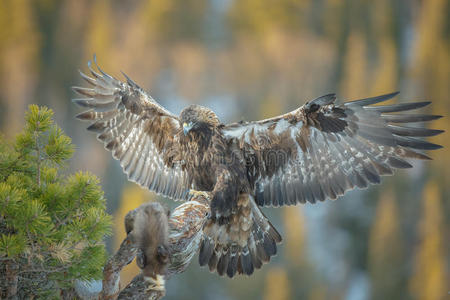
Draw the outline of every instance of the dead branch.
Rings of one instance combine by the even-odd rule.
[[[102,288],[102,291],[99,298],[102,299],[116,299],[119,293],[120,271],[133,260],[136,255],[137,251],[129,235],[128,234],[121,244],[118,251],[108,260],[104,268],[103,272],[104,276]]]

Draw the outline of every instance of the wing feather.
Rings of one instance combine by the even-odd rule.
[[[73,90],[84,98],[72,100],[75,104],[90,109],[75,116],[80,120],[92,122],[87,129],[96,133],[99,140],[103,142],[106,149],[111,151],[114,158],[119,160],[122,167],[129,179],[159,194],[175,199],[187,199],[191,181],[176,157],[179,152],[178,134],[180,130],[178,118],[162,107],[125,74],[126,83],[122,82],[107,74],[98,66],[94,56],[94,61],[97,71],[93,67],[90,61],[88,65],[92,78],[80,71],[81,77],[92,87],[73,87]]]
[[[253,122],[243,122],[226,125],[223,129],[223,133],[230,143],[242,151],[247,162],[252,162],[247,166],[250,181],[253,185],[256,203],[261,206],[269,205],[278,206],[309,202],[313,203],[327,199],[336,199],[347,191],[356,188],[365,188],[372,184],[380,184],[382,175],[392,175],[394,169],[413,167],[406,159],[431,159],[416,150],[434,150],[442,147],[419,138],[438,135],[444,131],[408,125],[410,123],[431,121],[442,117],[436,115],[404,113],[427,106],[430,102],[401,103],[390,105],[373,105],[385,102],[398,94],[399,92],[337,104],[335,103],[336,95],[330,94],[317,98],[289,113],[269,119]],[[280,158],[274,163],[272,157]]]

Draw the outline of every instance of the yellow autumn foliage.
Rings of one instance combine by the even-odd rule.
[[[279,267],[271,267],[266,276],[265,285],[264,296],[264,300],[287,300],[291,299],[290,288],[290,282],[285,268]]]
[[[41,45],[41,39],[40,32],[36,31],[36,20],[32,10],[32,1],[28,0],[1,0],[0,6],[0,98],[12,100],[4,102],[8,113],[5,117],[6,119],[4,123],[7,128],[4,132],[8,134],[13,134],[18,131],[22,123],[22,116],[25,110],[27,101],[33,98],[34,89],[36,85],[37,75],[39,68],[39,60],[38,56]]]
[[[414,65],[418,68],[414,71],[420,71],[428,68],[430,61],[436,61],[435,51],[438,43],[444,42],[442,39],[445,32],[445,23],[448,18],[448,0],[427,0],[422,3],[422,8],[420,11],[417,27],[418,31],[417,35],[418,39],[415,45],[416,61],[418,62]]]
[[[306,241],[306,232],[307,230],[304,217],[303,210],[299,207],[287,207],[283,209],[283,217],[285,233],[284,236],[284,241],[286,254],[290,262],[294,264],[299,267],[301,265],[305,262],[306,256],[305,258],[306,253],[305,249]]]
[[[421,9],[419,13],[415,27],[417,31],[417,38],[413,46],[413,58],[410,75],[417,82],[422,82],[424,89],[421,96],[426,97],[427,100],[433,101],[433,113],[440,115],[448,115],[450,108],[447,99],[450,92],[449,78],[450,70],[450,41],[448,37],[448,20],[449,16],[448,11],[449,4],[447,0],[430,0],[421,2]],[[450,178],[450,169],[444,166],[450,165],[450,155],[448,155],[448,150],[444,150],[446,155],[442,155],[439,162],[434,163],[434,168],[442,174],[443,182],[449,182]],[[450,139],[444,133],[433,140],[448,149],[450,148]],[[450,122],[446,119],[442,119],[435,122],[435,126],[450,132]]]
[[[368,85],[367,83],[368,79],[367,64],[367,46],[361,33],[357,32],[350,33],[347,43],[348,51],[344,59],[345,63],[344,68],[344,74],[340,86],[341,94],[348,98],[361,98],[362,96],[367,94]]]
[[[95,0],[92,5],[91,12],[92,17],[89,20],[85,45],[85,54],[84,61],[91,60],[94,53],[101,58],[101,62],[102,68],[108,69],[112,61],[110,49],[112,48],[113,44],[112,42],[114,29],[112,12],[110,6],[111,5],[110,1],[104,0]]]
[[[319,284],[313,288],[308,296],[308,300],[324,300],[328,299],[327,296],[327,287],[321,284]]]
[[[438,187],[433,181],[427,183],[423,196],[423,214],[419,223],[417,237],[418,242],[415,255],[413,275],[410,282],[410,290],[417,300],[431,300],[448,299],[449,286],[450,278],[447,270],[448,260],[445,244],[448,240],[448,233],[444,225],[443,215],[442,198]]]
[[[266,34],[272,30],[278,30],[283,28],[288,30],[291,28],[298,28],[303,21],[301,17],[302,12],[309,6],[311,1],[307,0],[297,1],[299,0],[270,1],[272,0],[249,0],[247,1],[234,1],[229,13],[233,25],[250,30],[254,33],[262,34],[262,33]]]
[[[397,58],[395,45],[393,40],[389,38],[382,38],[378,46],[379,52],[378,56],[379,56],[375,69],[373,73],[373,79],[370,85],[372,90],[371,95],[376,95],[380,94],[393,92],[397,90]]]
[[[386,189],[381,195],[372,227],[369,242],[369,272],[372,284],[372,294],[375,299],[392,299],[400,296],[398,288],[403,278],[402,267],[402,259],[404,251],[402,243],[402,238],[398,222],[398,215],[396,201],[393,189]]]

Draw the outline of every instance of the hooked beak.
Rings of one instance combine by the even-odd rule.
[[[189,125],[188,123],[183,123],[183,132],[185,136],[186,136],[193,126],[193,125],[190,121]]]

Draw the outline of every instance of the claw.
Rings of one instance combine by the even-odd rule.
[[[157,291],[163,293],[165,293],[165,281],[163,277],[163,276],[157,274],[156,277],[156,279],[151,277],[145,277],[145,279],[148,283],[147,291]]]
[[[193,198],[202,197],[206,199],[210,198],[209,197],[209,192],[193,190],[194,189],[190,189],[189,192],[189,200],[192,200]]]

